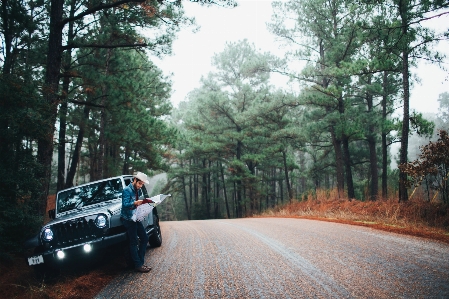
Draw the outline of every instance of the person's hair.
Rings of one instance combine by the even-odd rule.
[[[137,181],[136,182],[142,181],[136,177],[133,178]]]

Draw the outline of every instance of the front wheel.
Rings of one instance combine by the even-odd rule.
[[[155,247],[160,247],[162,244],[162,237],[159,223],[159,219],[157,215],[158,214],[153,214],[155,230],[151,236],[150,235],[149,242],[150,246]]]

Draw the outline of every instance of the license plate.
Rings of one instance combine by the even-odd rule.
[[[43,257],[42,255],[38,255],[38,256],[29,257],[28,260],[29,267],[30,266],[39,264],[44,263]]]

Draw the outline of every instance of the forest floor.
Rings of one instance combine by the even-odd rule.
[[[334,194],[327,192],[316,193],[313,198],[301,201],[294,201],[269,210],[260,215],[256,215],[252,217],[289,217],[310,219],[365,226],[397,233],[421,237],[442,242],[449,244],[449,206],[438,203],[432,203],[421,201],[418,197],[406,203],[398,203],[397,199],[370,201],[364,201],[335,199]],[[126,265],[119,255],[112,255],[98,263],[84,267],[75,271],[64,273],[53,279],[44,281],[36,279],[33,270],[27,265],[25,257],[17,255],[8,262],[3,261],[0,265],[0,298],[52,298],[58,298],[85,299],[92,298],[114,278],[126,269]]]

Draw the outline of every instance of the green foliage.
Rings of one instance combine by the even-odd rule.
[[[221,217],[220,210],[230,212],[238,217],[248,212],[260,208],[261,196],[268,194],[264,189],[265,173],[274,168],[283,169],[282,154],[288,147],[295,133],[288,116],[289,106],[295,99],[284,92],[274,92],[268,82],[271,65],[277,61],[268,53],[258,53],[251,44],[244,40],[237,43],[229,43],[224,51],[214,56],[213,63],[217,70],[202,79],[202,86],[192,92],[188,103],[181,103],[180,110],[175,112],[176,122],[182,137],[176,146],[180,153],[175,153],[176,165],[170,172],[175,188],[185,188],[180,181],[195,177],[199,183],[196,189],[201,191],[201,198],[193,199],[204,205],[206,210],[198,209],[196,203],[191,206],[194,217],[209,215],[213,212],[216,217]],[[296,168],[294,161],[289,157],[286,163],[289,172]],[[222,203],[226,200],[225,192],[228,197],[226,209]],[[178,170],[181,160],[183,170]],[[189,184],[189,193],[194,186]],[[231,204],[230,197],[235,197]],[[231,205],[236,209],[231,210]]]
[[[39,97],[37,95],[38,90],[33,81],[26,81],[14,74],[0,75],[0,92],[2,96],[0,115],[0,225],[0,256],[5,256],[9,253],[19,252],[23,241],[28,237],[31,232],[35,232],[42,220],[41,205],[37,196],[40,191],[40,166],[36,161],[33,141],[35,137],[43,134],[42,127],[48,123],[41,118]]]
[[[185,17],[182,2],[155,1],[119,3],[108,1],[104,3],[79,1],[1,1],[1,33],[0,118],[0,223],[2,250],[15,251],[27,233],[34,232],[43,218],[48,190],[54,130],[64,119],[57,120],[56,112],[61,101],[69,100],[68,113],[68,136],[62,136],[61,143],[67,141],[67,158],[71,159],[79,131],[86,126],[82,149],[89,149],[80,155],[78,177],[94,178],[95,173],[105,176],[129,171],[129,166],[141,169],[166,169],[165,154],[175,132],[167,126],[165,119],[170,113],[170,83],[149,59],[145,50],[135,50],[144,46],[155,56],[171,53],[171,44],[180,26],[193,24],[193,20]],[[60,92],[59,81],[68,82],[68,88]],[[105,157],[100,170],[96,169],[102,153]],[[61,36],[51,35],[57,39],[50,41],[50,31]],[[62,3],[61,11],[51,6]],[[137,33],[147,29],[148,37]],[[210,1],[198,1],[209,5]],[[219,1],[224,4],[233,1]],[[38,156],[41,163],[35,162]]]
[[[92,117],[88,127],[90,144],[89,153],[90,159],[95,159],[95,154],[103,143],[115,151],[114,156],[106,156],[109,175],[114,175],[122,172],[123,165],[127,164],[134,169],[166,169],[163,158],[167,145],[174,141],[174,131],[168,127],[163,118],[170,113],[171,105],[169,101],[170,85],[162,73],[147,57],[136,51],[110,50],[96,50],[97,57],[104,57],[103,61],[93,56],[85,56],[85,51],[80,51],[78,55],[83,66],[79,71],[82,78],[80,84],[86,97],[85,105],[91,105]],[[102,127],[105,139],[102,144],[98,132]],[[103,71],[99,73],[98,64],[102,65]],[[132,161],[128,160],[132,154]],[[72,120],[77,121],[76,117]]]
[[[0,242],[2,246],[0,249],[0,256],[12,253],[18,253],[23,251],[23,242],[34,234],[38,233],[38,229],[42,223],[43,219],[39,215],[38,217],[32,207],[32,200],[25,200],[25,203],[17,204],[10,204],[0,195],[0,204],[2,208],[0,208],[0,216],[2,220],[0,223]],[[34,199],[34,206],[36,206],[37,199]]]

